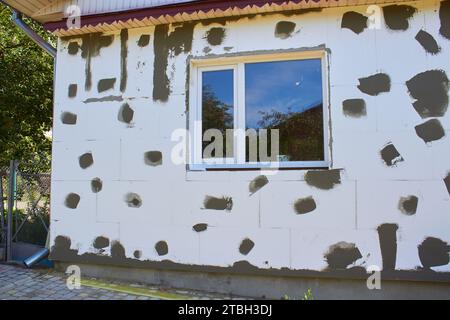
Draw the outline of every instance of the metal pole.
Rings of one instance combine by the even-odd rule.
[[[0,232],[1,236],[0,241],[1,243],[5,235],[3,235],[5,223],[4,222],[4,206],[3,179],[3,172],[0,172],[0,214],[0,226],[1,230]]]
[[[7,255],[6,261],[12,261],[12,237],[13,229],[12,231],[13,217],[13,212],[14,202],[15,194],[14,196],[15,183],[15,179],[16,161],[11,159],[10,164],[10,168],[8,186],[8,207],[7,226],[6,257]]]

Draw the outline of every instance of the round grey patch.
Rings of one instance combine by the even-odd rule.
[[[239,252],[244,255],[248,255],[252,249],[253,249],[255,245],[253,241],[247,238],[243,240],[239,248]]]
[[[70,42],[68,46],[68,53],[71,55],[75,55],[79,52],[79,48],[80,48],[78,43],[76,42]]]
[[[99,236],[94,240],[93,247],[96,249],[102,249],[106,248],[110,245],[110,241],[109,238],[103,236]]]
[[[133,256],[137,259],[140,259],[142,256],[142,252],[139,250],[135,250],[133,255],[135,255]]]
[[[168,246],[166,242],[164,241],[160,241],[155,245],[155,249],[157,252],[159,256],[163,256],[168,254]]]
[[[301,215],[309,213],[314,211],[317,207],[316,203],[312,196],[310,197],[305,198],[301,199],[298,199],[294,204],[294,209],[297,214]]]
[[[91,181],[91,189],[93,193],[98,193],[102,190],[103,184],[102,180],[100,178],[96,178]]]
[[[65,202],[65,206],[71,209],[75,209],[77,208],[81,198],[80,197],[78,194],[74,193],[71,193],[66,197]]]
[[[138,194],[134,193],[130,193],[126,195],[125,201],[130,208],[140,208],[142,205],[142,200],[140,196]]]
[[[145,164],[149,165],[150,166],[158,166],[162,165],[163,161],[163,156],[161,152],[159,151],[150,151],[145,153],[144,158]]]
[[[406,215],[412,216],[411,215],[416,215],[419,200],[418,197],[412,195],[407,197],[402,197],[399,202],[399,207],[400,211]]]
[[[63,112],[61,116],[61,120],[63,124],[70,125],[75,125],[77,122],[77,115],[69,112]]]
[[[275,28],[275,36],[278,38],[282,39],[286,39],[290,37],[294,31],[296,26],[296,23],[288,21],[282,21],[278,22]]]
[[[206,38],[209,44],[213,46],[217,46],[222,44],[224,40],[226,34],[226,30],[224,28],[216,27],[215,28],[211,28],[206,34]]]
[[[80,156],[79,160],[79,164],[82,169],[86,169],[93,165],[94,162],[92,153],[86,153],[81,156]]]

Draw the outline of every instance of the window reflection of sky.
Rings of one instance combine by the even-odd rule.
[[[233,70],[222,70],[218,71],[213,71],[203,72],[202,75],[203,87],[208,87],[218,100],[227,105],[233,106],[234,102],[233,93]]]
[[[246,122],[247,128],[259,128],[258,122],[263,118],[261,112],[270,113],[274,110],[284,113],[293,112],[301,113],[322,103],[322,84],[321,59],[309,59],[307,60],[283,61],[278,62],[258,63],[246,64]]]

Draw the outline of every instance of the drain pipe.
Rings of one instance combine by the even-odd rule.
[[[54,58],[56,58],[56,50],[51,44],[46,41],[33,30],[24,22],[22,18],[22,14],[17,11],[13,9],[12,19],[13,23],[20,28],[23,32],[27,34],[30,39],[31,39],[38,45],[46,52]]]
[[[2,4],[9,7],[12,11],[12,22],[24,32],[24,33],[47,53],[55,59],[57,51],[51,44],[46,41],[40,36],[23,21],[23,17],[21,13],[11,7],[2,0],[0,0]]]

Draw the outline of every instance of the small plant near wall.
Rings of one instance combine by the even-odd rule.
[[[283,300],[314,300],[314,299],[311,288],[310,290],[309,288],[308,291],[303,294],[303,298],[301,299],[299,299],[285,295],[284,296],[282,299]]]
[[[312,291],[311,289],[307,289],[309,290],[305,293],[304,294],[303,300],[314,300],[313,293],[312,295]]]

